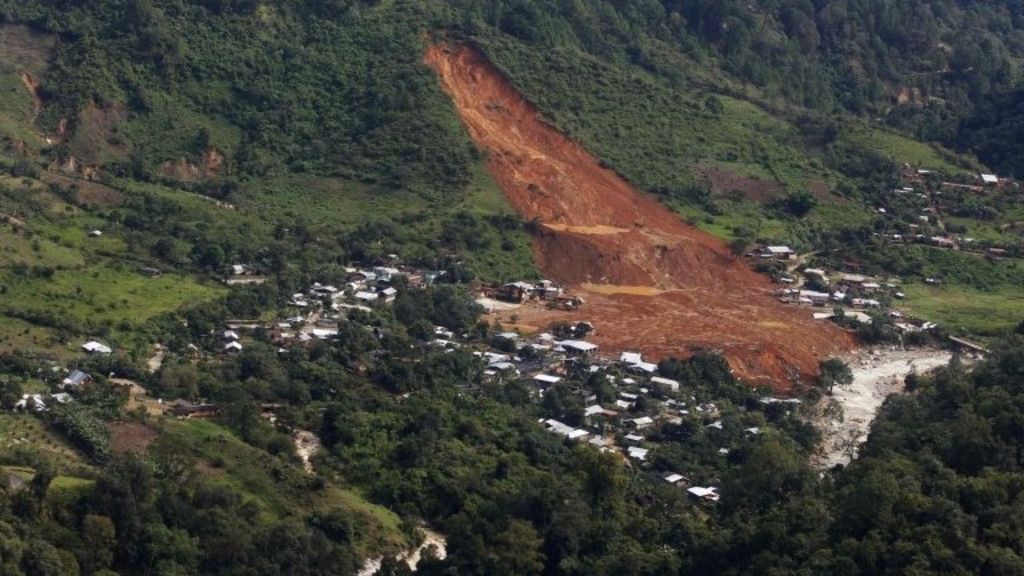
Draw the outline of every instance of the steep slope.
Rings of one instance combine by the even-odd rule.
[[[583,294],[588,304],[578,318],[591,320],[596,326],[595,340],[607,350],[640,349],[652,358],[684,355],[698,348],[721,349],[738,374],[755,381],[771,382],[783,389],[797,374],[806,379],[815,373],[818,359],[854,346],[851,337],[829,324],[814,322],[805,311],[783,306],[772,297],[769,281],[732,256],[722,242],[683,223],[676,215],[649,196],[640,192],[542,119],[537,109],[524,99],[489,61],[471,47],[430,46],[424,61],[435,69],[475,143],[489,154],[488,167],[522,217],[543,223],[534,245],[536,259],[543,273]]]

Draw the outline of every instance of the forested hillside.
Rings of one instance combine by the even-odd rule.
[[[0,0],[0,575],[355,575],[381,558],[381,576],[411,573],[395,556],[415,550],[429,528],[447,538],[445,554],[425,549],[416,573],[428,576],[1023,574],[1024,564],[1024,304],[1024,203],[1018,182],[978,183],[979,171],[1024,177],[1024,3],[1009,0]],[[574,219],[561,233],[591,234],[594,249],[571,243],[551,265],[622,264],[616,245],[649,258],[646,276],[680,280],[661,287],[595,273],[608,295],[569,302],[596,321],[531,323],[518,312],[484,315],[478,296],[488,289],[542,285],[535,241],[557,227],[517,212],[424,55],[469,44],[543,129],[587,159],[580,171],[612,173],[626,200],[607,209],[617,226]],[[667,331],[642,331],[672,317],[692,336],[694,314],[745,354],[763,351],[730,331],[780,329],[739,289],[729,297],[730,323],[716,320],[707,304],[731,285],[695,274],[711,259],[736,271],[735,277],[814,332],[807,368],[774,392],[715,347],[680,350],[636,363],[567,352],[623,328],[621,303],[680,290],[694,299],[632,320],[638,342]],[[989,356],[896,381],[858,456],[843,467],[820,466],[823,411],[843,422],[832,389],[851,385],[851,368],[821,349],[840,340],[892,350],[947,346]],[[776,300],[782,285],[831,291],[829,275],[861,286],[818,310]],[[686,243],[693,226],[713,250],[672,262],[666,242]],[[629,212],[641,192],[665,228],[652,227]],[[752,247],[785,244],[794,260],[770,261]],[[566,196],[581,184],[551,163]],[[554,193],[524,178],[521,196]],[[472,103],[498,115],[509,112],[494,100]],[[643,243],[610,242],[629,233]]]
[[[467,183],[472,154],[428,72],[419,65],[426,35],[443,31],[474,38],[486,46],[500,42],[532,56],[573,60],[589,58],[668,88],[706,90],[748,98],[780,110],[802,107],[827,115],[838,109],[876,117],[925,139],[980,153],[998,169],[1015,169],[1015,160],[995,151],[975,126],[997,127],[1013,121],[986,113],[989,98],[1008,98],[1018,79],[1024,39],[1019,30],[1021,7],[1015,2],[839,2],[645,1],[628,3],[559,1],[300,2],[223,1],[195,3],[134,0],[86,3],[8,2],[0,6],[0,17],[58,36],[53,63],[41,79],[42,114],[37,125],[53,133],[63,119],[69,121],[69,135],[54,153],[79,156],[81,162],[111,164],[111,171],[138,175],[158,173],[161,164],[184,157],[199,164],[210,149],[227,156],[223,172],[241,176],[281,171],[326,173],[431,190],[456,188]],[[499,54],[517,83],[528,84],[533,74],[556,75],[547,81],[556,89],[577,86],[579,70],[523,68]],[[549,109],[553,115],[581,113],[581,122],[591,123],[602,116],[578,107],[595,93],[582,82],[575,104],[565,99]]]

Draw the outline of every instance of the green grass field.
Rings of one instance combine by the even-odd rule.
[[[17,318],[8,317],[0,315],[0,352],[25,351],[35,351],[46,350],[48,354],[56,359],[62,360],[72,357],[71,350],[61,344],[60,339],[54,330],[32,324]]]
[[[113,323],[126,322],[137,325],[163,312],[176,309],[187,303],[213,298],[223,292],[223,288],[202,284],[183,276],[169,273],[152,279],[131,269],[97,266],[79,270],[58,271],[50,278],[23,279],[10,273],[0,274],[0,282],[8,288],[4,300],[5,307],[44,312],[65,316],[83,323]]]
[[[971,173],[970,170],[952,163],[932,145],[917,141],[885,129],[852,122],[843,126],[839,138],[840,142],[845,141],[877,152],[897,163],[903,163],[939,171],[951,175]]]
[[[908,285],[903,289],[907,296],[903,307],[914,314],[928,320],[938,323],[952,333],[977,335],[988,337],[1001,337],[1024,319],[1024,291],[1019,287],[1006,286],[991,292],[985,292],[956,286],[934,287],[919,285]]]
[[[62,436],[48,428],[40,419],[33,415],[17,413],[0,413],[0,453],[9,459],[21,449],[27,448],[32,451],[39,452],[50,459],[57,467],[58,471],[78,470],[86,466],[82,456]]]
[[[341,228],[353,226],[375,216],[392,217],[424,210],[428,205],[424,198],[412,192],[396,190],[382,190],[370,185],[340,178],[317,177],[294,175],[281,177],[258,184],[243,195],[239,203],[240,209],[257,214],[268,221],[292,222],[302,222],[319,229]]]

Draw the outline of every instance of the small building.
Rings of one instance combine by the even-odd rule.
[[[585,437],[589,435],[588,431],[574,428],[554,419],[548,419],[543,421],[543,423],[546,429],[551,432],[572,440],[577,440]]]
[[[652,418],[645,416],[630,420],[626,423],[632,428],[638,430],[642,430],[651,426],[655,422]]]
[[[657,364],[646,362],[639,362],[629,366],[629,370],[636,372],[651,374],[657,371]]]
[[[226,341],[236,341],[240,339],[239,335],[236,331],[228,329],[230,330],[225,330],[222,334],[222,339]]]
[[[380,296],[377,292],[365,291],[357,291],[354,295],[355,299],[364,302],[368,304],[372,304],[376,303],[380,300]]]
[[[644,437],[635,433],[631,433],[624,436],[625,441],[631,444],[638,444],[644,441]]]
[[[707,502],[717,502],[721,499],[716,487],[702,487],[696,486],[688,489],[687,492],[690,496],[700,501]]]
[[[810,304],[816,306],[822,306],[828,303],[830,298],[830,294],[811,290],[799,290],[799,303]]]
[[[530,296],[533,290],[534,286],[526,282],[519,281],[508,283],[502,286],[497,295],[500,299],[512,302],[520,303],[526,301]]]
[[[780,260],[790,260],[796,256],[796,252],[787,246],[778,245],[776,246],[766,246],[761,249],[760,254],[761,258],[770,258]]]
[[[242,351],[243,347],[241,343],[237,341],[231,341],[224,345],[223,350],[226,353],[237,353]]]
[[[577,355],[584,355],[589,354],[597,350],[598,346],[592,343],[580,340],[565,340],[557,343],[557,345],[564,349],[567,353]]]
[[[627,448],[627,453],[629,457],[641,461],[645,461],[650,450],[638,447],[632,446]]]
[[[215,416],[219,413],[219,408],[216,404],[201,403],[197,404],[183,399],[179,399],[172,404],[168,411],[174,415],[183,418],[207,418]]]
[[[676,392],[680,389],[680,383],[675,380],[661,377],[657,376],[653,376],[650,380],[652,384],[657,384],[669,388],[671,391]]]
[[[92,229],[88,234],[89,237],[97,238],[102,236],[103,232],[101,230],[97,229]]]
[[[89,374],[77,369],[71,371],[67,377],[62,380],[61,385],[61,389],[77,389],[92,382],[92,378]]]
[[[556,384],[562,380],[561,377],[545,374],[538,374],[533,376],[533,380],[542,384],[547,385],[552,385]]]
[[[666,482],[672,485],[676,485],[687,482],[687,478],[681,474],[675,473],[667,473],[662,477]]]
[[[984,185],[996,185],[1000,182],[998,176],[994,174],[989,174],[983,173],[979,175],[981,180]]]
[[[112,349],[108,346],[97,341],[89,341],[82,345],[82,349],[86,352],[92,354],[112,354]]]
[[[20,400],[14,404],[14,409],[20,411],[30,411],[38,413],[45,412],[48,408],[46,402],[46,398],[41,394],[24,394]]]
[[[620,363],[628,365],[634,365],[643,362],[642,358],[642,354],[638,352],[622,352],[619,359]]]

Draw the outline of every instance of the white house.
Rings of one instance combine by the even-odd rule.
[[[693,487],[687,490],[688,494],[700,500],[712,502],[717,502],[721,499],[716,487],[698,487]]]
[[[580,354],[587,354],[596,350],[598,346],[592,343],[580,340],[564,340],[557,343],[557,345],[569,352],[572,352]]]
[[[780,245],[778,246],[765,246],[761,251],[761,256],[764,258],[789,259],[795,256],[796,252],[789,247]]]
[[[556,384],[561,381],[561,378],[556,376],[545,374],[538,374],[533,377],[533,380],[541,383],[551,385]]]
[[[633,458],[640,461],[645,461],[648,454],[650,450],[633,446],[632,446],[627,449],[627,453],[629,457]]]
[[[668,473],[662,478],[670,484],[675,485],[685,480],[685,477],[677,473]]]
[[[108,346],[96,341],[90,341],[82,345],[82,349],[87,352],[93,354],[112,354],[112,349]]]
[[[634,419],[628,422],[636,429],[640,430],[644,429],[652,425],[654,422],[652,418],[645,416]]]
[[[638,352],[627,352],[629,351],[621,353],[619,361],[624,364],[629,365],[633,365],[638,364],[643,362],[642,358],[642,354]]]
[[[652,383],[661,385],[667,387],[674,392],[678,391],[680,387],[680,383],[675,380],[661,377],[657,376],[653,376],[650,380]]]

